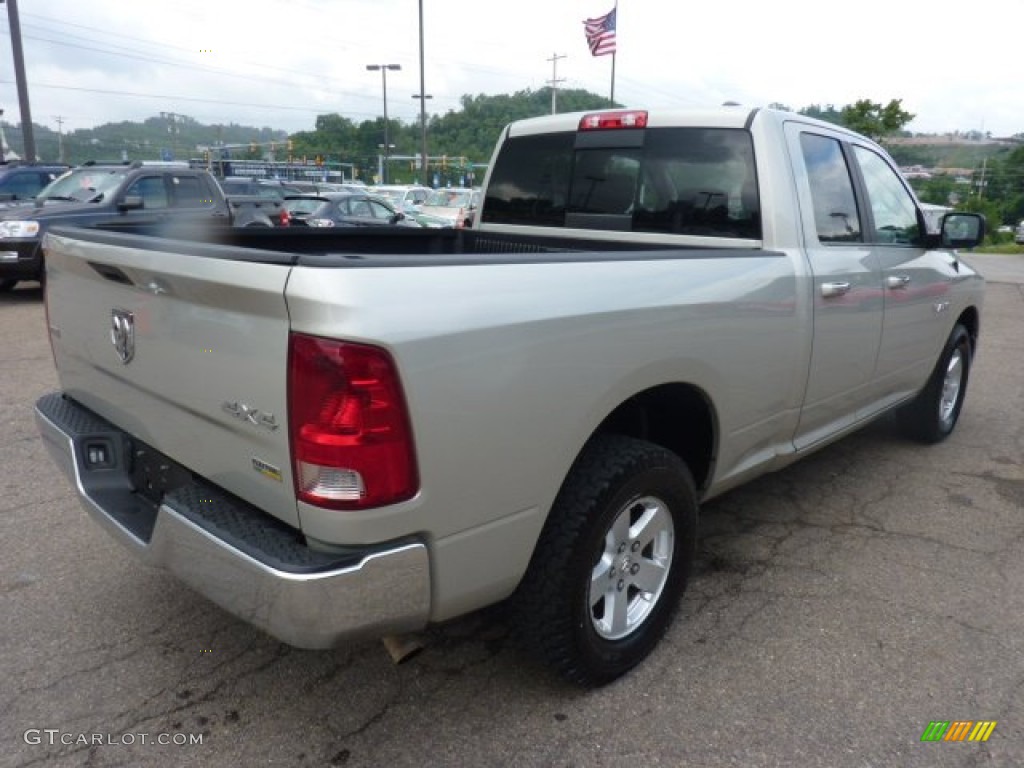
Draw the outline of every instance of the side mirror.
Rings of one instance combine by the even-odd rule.
[[[404,213],[400,212],[396,212],[394,215],[389,218],[389,224],[395,224],[405,219],[406,217]]]
[[[944,215],[941,222],[940,237],[941,248],[971,248],[980,244],[984,239],[986,232],[986,221],[983,215],[975,213],[969,213],[955,212]]]
[[[144,208],[144,199],[140,196],[132,195],[124,197],[119,203],[117,207],[119,211],[125,212],[123,211],[142,209]]]

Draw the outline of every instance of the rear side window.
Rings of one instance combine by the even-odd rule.
[[[174,206],[179,207],[186,207],[190,208],[211,206],[213,202],[212,196],[200,178],[195,176],[172,176],[171,180],[174,193]]]
[[[821,243],[861,242],[863,237],[851,175],[839,141],[833,138],[804,132],[800,137],[801,147],[813,203],[817,235]]]
[[[484,222],[560,227],[565,226],[718,237],[761,238],[760,211],[752,138],[746,130],[731,129],[681,128],[653,128],[645,130],[639,142],[635,131],[618,147],[611,132],[598,143],[586,142],[577,147],[575,132],[521,137],[506,141],[492,173],[484,207]]]

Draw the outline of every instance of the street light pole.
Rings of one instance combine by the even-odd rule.
[[[372,64],[365,67],[369,71],[381,71],[382,77],[383,104],[384,126],[384,163],[382,171],[382,183],[387,184],[388,170],[388,164],[390,151],[387,106],[387,79],[386,74],[388,70],[396,71],[401,70],[400,64]]]
[[[423,173],[422,183],[429,185],[429,181],[427,177],[429,158],[427,151],[426,137],[427,135],[425,110],[423,106],[425,100],[434,98],[431,94],[413,94],[412,98],[421,100],[421,112],[420,116],[422,141],[421,158],[421,166]]]
[[[426,94],[424,64],[424,27],[423,0],[419,0],[418,4],[419,16],[419,52],[420,86],[418,97],[420,101],[421,145],[421,165],[423,173],[423,180],[425,184],[428,170],[428,156],[425,100],[432,97]]]

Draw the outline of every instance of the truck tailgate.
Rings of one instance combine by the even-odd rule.
[[[227,261],[209,257],[68,239],[51,233],[46,240],[48,325],[57,368],[64,393],[169,458],[293,526],[299,527],[289,459],[286,389],[289,320],[283,292],[291,270],[288,264]]]

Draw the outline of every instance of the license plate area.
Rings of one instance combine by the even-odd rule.
[[[160,504],[165,494],[190,483],[193,477],[190,472],[159,452],[138,440],[132,440],[130,447],[130,472],[131,486],[135,493],[156,506]]]

